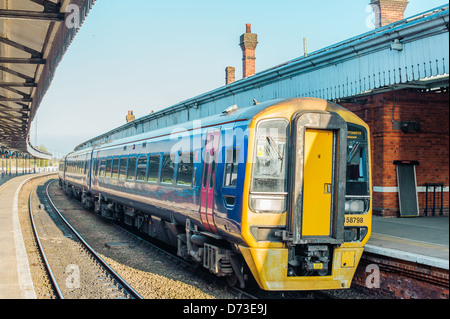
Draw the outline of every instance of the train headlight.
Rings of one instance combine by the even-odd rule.
[[[364,226],[365,227],[345,227],[344,230],[344,241],[347,242],[359,242],[363,240],[367,234],[368,232],[368,228]]]
[[[365,209],[365,205],[363,200],[346,200],[345,203],[345,212],[348,213],[364,213]]]
[[[272,196],[250,195],[250,207],[252,211],[259,213],[283,213],[286,209],[286,196]]]

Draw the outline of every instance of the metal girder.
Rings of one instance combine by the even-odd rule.
[[[34,57],[38,58],[42,57],[42,53],[38,51],[16,42],[4,37],[0,37],[0,42],[6,44],[15,48],[21,50],[30,54]]]
[[[55,3],[48,0],[28,0],[30,1],[40,5],[44,7],[44,12],[59,12],[61,7],[61,4],[59,3]]]
[[[56,21],[63,21],[65,17],[65,13],[49,12],[38,12],[34,11],[14,10],[8,10],[0,9],[0,18],[13,19],[37,20]]]
[[[12,74],[16,76],[24,79],[28,82],[30,83],[34,83],[35,82],[34,78],[31,77],[23,74],[19,72],[15,71],[0,65],[0,71],[3,71]]]
[[[27,97],[21,98],[12,98],[1,96],[0,97],[0,101],[5,102],[22,102],[29,103],[33,101],[32,99]]]
[[[5,57],[0,57],[0,63],[20,64],[45,64],[46,62],[46,60],[41,58],[21,58]]]
[[[10,87],[37,87],[37,83],[19,82],[0,82],[0,86],[1,88]]]

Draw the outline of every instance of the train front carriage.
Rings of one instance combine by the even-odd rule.
[[[250,129],[242,215],[242,236],[247,244],[238,246],[253,275],[261,288],[269,290],[305,290],[349,288],[365,244],[370,236],[371,218],[371,201],[369,135],[368,126],[352,113],[337,105],[318,99],[295,99],[277,103],[261,112],[253,118]]]
[[[268,101],[244,108],[229,107],[223,114],[202,119],[201,126],[185,123],[176,130],[170,127],[106,143],[94,149],[82,150],[66,157],[64,181],[65,189],[81,198],[84,205],[91,208],[105,218],[120,220],[146,234],[176,246],[178,255],[199,263],[218,276],[225,276],[230,283],[244,285],[249,270],[261,288],[268,290],[308,290],[349,288],[371,228],[371,194],[369,130],[367,125],[351,112],[339,106],[320,99],[300,98]]]

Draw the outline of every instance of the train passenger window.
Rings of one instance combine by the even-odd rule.
[[[164,183],[172,184],[173,183],[174,169],[174,163],[171,157],[171,155],[164,155],[163,158],[161,173],[161,182]]]
[[[112,178],[113,178],[117,179],[119,175],[119,160],[118,158],[114,158],[113,160],[112,169]]]
[[[190,153],[183,153],[179,155],[178,161],[177,180],[177,184],[180,185],[192,185],[193,170],[194,166],[193,159],[193,154],[192,152]]]
[[[106,171],[105,176],[107,177],[111,177],[111,171],[112,159],[108,159],[106,162]]]
[[[259,123],[257,128],[255,146],[254,160],[252,176],[252,192],[266,192],[270,193],[287,192],[287,184],[286,180],[287,174],[287,152],[288,122],[285,120],[270,120]]]
[[[120,158],[119,175],[119,179],[125,179],[126,175],[127,162],[127,158],[126,157],[122,157],[123,158]]]
[[[157,183],[158,181],[159,173],[160,159],[160,155],[151,155],[150,158],[149,162],[148,175],[147,181],[150,182]]]
[[[146,172],[147,166],[147,156],[140,156],[138,160],[137,172],[136,179],[138,181],[144,181],[145,179]]]
[[[105,176],[105,171],[106,161],[104,160],[102,160],[100,161],[99,176]]]
[[[239,150],[235,149],[228,149],[226,152],[225,167],[225,171],[224,186],[235,187],[236,187],[238,168]]]
[[[136,161],[136,157],[130,157],[128,161],[127,178],[127,180],[133,180],[135,179]]]

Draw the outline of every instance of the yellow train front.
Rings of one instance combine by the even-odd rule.
[[[370,236],[372,215],[372,196],[369,127],[354,114],[335,104],[319,99],[302,98],[278,102],[257,114],[250,124],[242,210],[242,223],[241,234],[245,244],[239,245],[239,249],[254,277],[263,290],[312,290],[349,288],[364,247]]]

